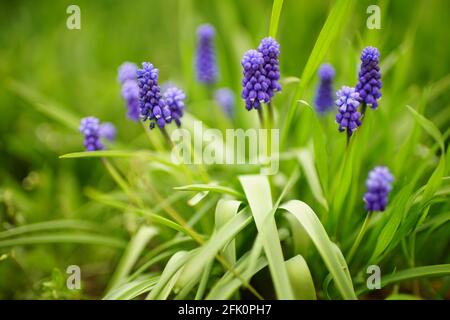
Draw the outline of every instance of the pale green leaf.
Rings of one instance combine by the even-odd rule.
[[[342,268],[342,263],[337,255],[333,244],[329,238],[325,230],[320,221],[312,209],[308,205],[301,201],[297,200],[293,200],[279,207],[288,211],[295,216],[302,225],[310,237],[320,254],[328,270],[332,275],[336,284],[336,286],[344,299],[357,299],[352,284],[347,274]]]

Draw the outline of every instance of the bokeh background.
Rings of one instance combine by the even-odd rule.
[[[16,226],[55,219],[77,219],[101,223],[105,234],[126,237],[133,221],[86,197],[86,188],[93,185],[103,190],[113,190],[114,184],[97,161],[69,161],[58,159],[58,155],[82,150],[82,138],[74,126],[82,116],[94,115],[117,126],[119,144],[146,148],[147,142],[140,126],[124,119],[125,109],[117,79],[117,68],[123,61],[151,61],[159,68],[161,81],[174,81],[186,90],[188,98],[187,108],[193,114],[215,125],[213,117],[205,105],[196,103],[206,92],[195,82],[193,63],[196,26],[206,22],[213,24],[218,32],[216,41],[220,73],[219,86],[229,86],[239,95],[241,67],[239,61],[245,51],[256,46],[268,32],[272,2],[268,0],[217,0],[55,1],[18,1],[0,2],[0,231]],[[327,60],[335,66],[337,73],[336,85],[356,82],[359,51],[368,44],[379,47],[382,59],[384,94],[390,93],[389,106],[400,118],[406,104],[416,105],[423,88],[429,87],[431,93],[424,113],[445,133],[450,123],[450,51],[448,31],[450,26],[450,4],[447,0],[417,1],[400,0],[390,1],[363,0],[356,3],[338,40],[327,55]],[[70,264],[83,265],[84,288],[83,297],[99,298],[121,252],[111,248],[68,244],[46,244],[31,246],[0,247],[0,298],[81,298],[80,293],[65,290],[65,268]],[[277,37],[281,45],[281,72],[283,77],[300,76],[333,2],[324,0],[317,1],[285,0]],[[367,5],[376,4],[381,7],[381,30],[366,29]],[[76,3],[81,9],[81,30],[66,29],[67,6]],[[248,115],[239,100],[234,126],[246,127],[256,120],[256,114]],[[305,95],[305,100],[312,101],[314,86],[309,86]],[[380,123],[378,129],[382,130],[387,124]],[[393,138],[392,143],[404,143]]]

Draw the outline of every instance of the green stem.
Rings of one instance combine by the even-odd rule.
[[[169,146],[170,144],[171,148],[174,148],[174,144],[165,128],[163,127],[164,128],[160,128],[160,130],[162,134],[164,137],[164,138],[168,144]]]
[[[270,101],[267,105],[268,105],[268,125],[270,130],[273,126],[274,120],[274,116],[273,107]]]
[[[373,212],[369,211],[366,216],[365,220],[364,221],[353,245],[348,255],[347,259],[347,263],[349,264],[355,253],[367,229],[368,224],[372,213]]]
[[[363,102],[361,109],[361,119],[364,118],[365,113],[367,108],[367,105],[364,103]]]
[[[261,107],[257,109],[259,119],[261,128],[265,128],[264,123],[264,117],[262,107]]]

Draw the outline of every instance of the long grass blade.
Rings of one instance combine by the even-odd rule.
[[[354,0],[337,0],[334,5],[318,37],[301,76],[301,80],[295,93],[293,101],[288,110],[281,137],[281,147],[285,146],[286,140],[289,134],[290,128],[296,114],[298,100],[300,100],[306,87],[310,82],[320,63],[322,63],[325,56],[334,40],[338,37],[339,33],[344,29],[344,25],[348,20],[351,15],[351,8]]]
[[[402,281],[420,278],[429,277],[441,277],[450,275],[450,264],[439,264],[441,265],[436,265],[417,267],[396,272],[382,277],[380,286],[383,288],[391,284],[394,284]],[[357,294],[360,295],[365,293],[369,291],[366,285],[357,291]]]
[[[274,0],[272,10],[270,23],[269,36],[276,38],[277,33],[278,29],[279,21],[282,9],[283,4],[283,0]]]
[[[126,242],[120,239],[115,238],[106,236],[91,234],[66,234],[49,234],[41,235],[25,236],[17,238],[4,240],[0,240],[0,247],[6,247],[28,245],[44,244],[59,243],[71,243],[108,246],[109,247],[122,249],[126,246]]]
[[[286,266],[293,291],[295,299],[300,300],[316,300],[316,293],[312,277],[310,271],[306,262],[301,255],[297,255],[286,261]]]
[[[133,237],[129,243],[118,264],[108,286],[108,291],[112,289],[118,285],[126,278],[139,257],[139,256],[151,238],[157,234],[157,230],[153,227],[141,226],[137,232]]]
[[[273,282],[278,299],[293,299],[293,294],[287,273],[280,242],[274,217],[272,214],[273,208],[272,199],[269,182],[266,176],[249,175],[247,176],[240,176],[239,178],[247,198],[256,225],[263,244],[265,254],[267,258]]]
[[[297,200],[292,200],[281,206],[280,208],[284,209],[294,215],[303,226],[316,247],[329,271],[332,275],[339,291],[344,299],[356,299],[356,297],[351,280],[348,277],[346,272],[342,268],[342,264],[335,251],[334,245],[329,238],[325,230],[320,221],[312,209],[308,205],[301,201]]]

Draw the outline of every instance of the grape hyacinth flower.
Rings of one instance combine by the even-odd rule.
[[[279,62],[280,46],[276,40],[271,37],[267,37],[262,40],[258,48],[258,52],[262,54],[264,61],[263,69],[265,77],[270,80],[270,84],[267,89],[267,93],[270,99],[274,96],[274,92],[281,91],[281,87],[278,81],[280,78],[279,66]]]
[[[102,124],[101,123],[99,131],[100,137],[104,138],[111,141],[114,141],[116,136],[116,129],[114,125],[110,122],[106,122]]]
[[[170,109],[172,119],[173,119],[178,127],[182,124],[180,120],[184,113],[184,108],[185,106],[184,101],[186,97],[185,93],[181,90],[174,86],[172,86],[165,90],[163,96],[165,103]]]
[[[84,136],[84,145],[87,151],[91,151],[100,150],[104,149],[104,147],[100,140],[100,121],[95,117],[90,116],[85,118],[81,119],[79,130]]]
[[[123,83],[121,91],[122,98],[126,101],[127,107],[127,114],[128,118],[132,120],[137,122],[139,119],[139,88],[136,80],[128,80]]]
[[[320,82],[317,89],[315,101],[316,109],[319,113],[323,113],[330,110],[334,106],[333,91],[333,80],[335,75],[335,71],[331,64],[322,64],[319,69],[318,74]]]
[[[383,166],[377,166],[371,171],[370,171],[366,182],[367,190],[363,198],[366,204],[365,207],[368,212],[357,236],[347,257],[347,262],[349,263],[354,255],[368,227],[372,212],[377,211],[384,211],[388,201],[388,196],[392,188],[393,176],[387,167]]]
[[[139,88],[137,84],[137,67],[134,63],[128,62],[124,62],[119,68],[118,75],[118,79],[122,86],[121,89],[121,97],[125,100],[127,108],[127,117],[134,121],[139,121]]]
[[[214,96],[216,101],[222,108],[227,115],[231,118],[232,118],[234,114],[235,102],[235,96],[233,92],[233,91],[228,88],[221,88],[217,90],[216,89]]]
[[[391,182],[393,182],[394,178],[388,168],[383,166],[377,166],[369,173],[368,178],[366,182],[367,190],[366,194],[364,196],[364,200],[366,204],[366,210],[371,211],[384,211],[388,201],[388,195],[392,188]]]
[[[268,93],[268,90],[271,85],[271,80],[266,77],[263,69],[264,63],[264,59],[262,54],[255,50],[250,50],[245,53],[241,63],[243,67],[242,96],[246,103],[246,109],[250,110],[253,108],[259,110],[262,102],[268,103],[270,101],[270,97]]]
[[[342,132],[346,130],[349,138],[355,130],[362,124],[360,119],[361,115],[357,110],[359,103],[359,95],[353,87],[343,86],[337,93],[337,97],[336,104],[338,107],[338,113],[336,116],[336,121],[339,125],[339,131]]]
[[[200,83],[208,84],[210,85],[216,82],[217,78],[217,70],[215,52],[213,41],[215,34],[214,27],[209,24],[204,24],[199,26],[197,30],[197,39],[198,37],[196,56],[196,64],[197,78]]]
[[[172,87],[176,87],[177,86],[175,82],[168,80],[164,82],[160,85],[160,88],[161,92],[165,92],[168,89]]]
[[[170,110],[161,95],[158,79],[159,70],[150,63],[148,62],[142,62],[142,69],[137,69],[137,76],[139,89],[140,111],[144,121],[149,120],[151,130],[157,124],[160,129],[163,129],[166,124],[170,123],[172,119]]]
[[[382,87],[380,70],[379,63],[379,58],[380,54],[377,48],[368,46],[363,50],[361,56],[361,68],[359,72],[359,79],[355,89],[358,91],[360,97],[360,101],[363,105],[363,112],[364,114],[366,104],[372,108],[372,109],[376,109],[378,106],[378,100],[381,96],[380,88]]]
[[[121,84],[123,84],[128,80],[136,80],[137,74],[136,76],[137,67],[134,63],[128,62],[124,62],[119,68],[118,75],[118,79]]]

